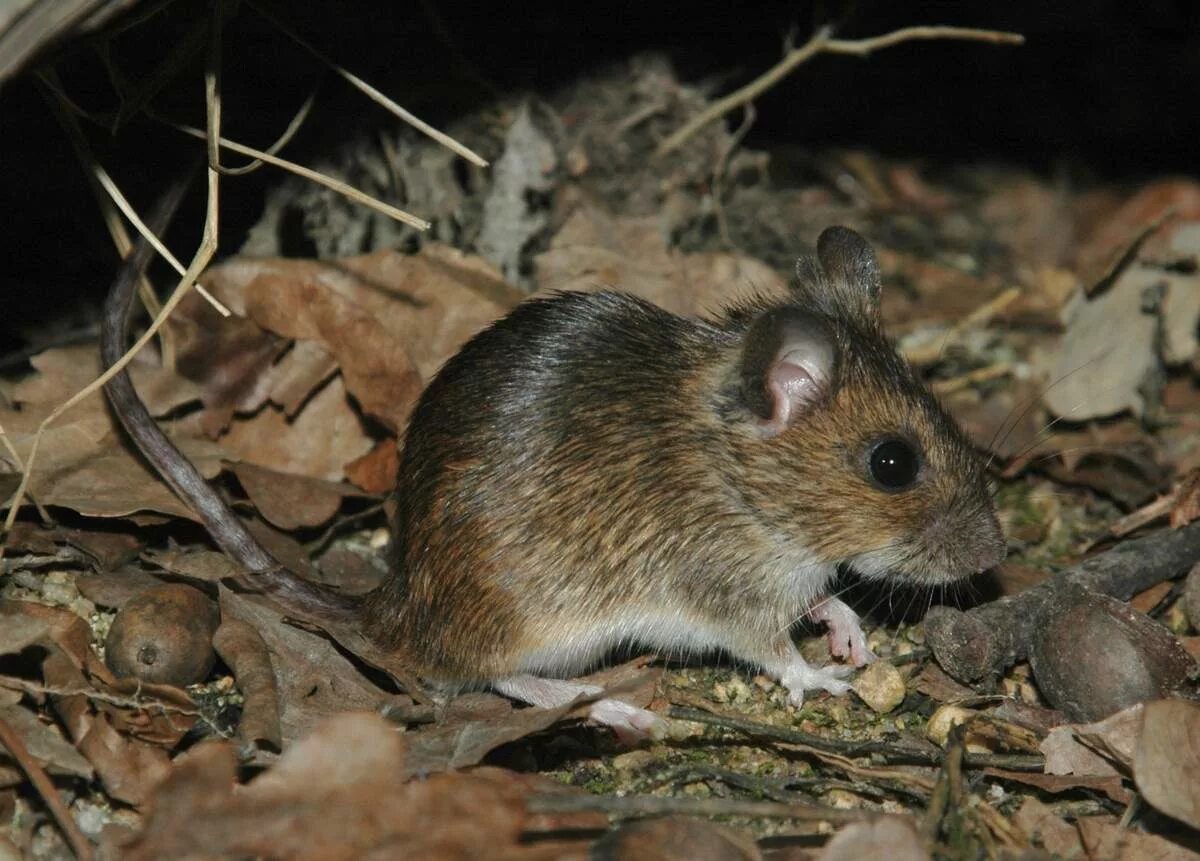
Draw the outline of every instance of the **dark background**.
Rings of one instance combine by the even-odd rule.
[[[427,120],[440,125],[502,93],[523,89],[549,90],[608,62],[651,48],[667,52],[685,81],[708,81],[723,94],[777,62],[789,32],[799,44],[820,22],[835,21],[843,38],[877,35],[908,24],[937,23],[1015,30],[1029,39],[1021,48],[950,42],[918,42],[891,48],[865,59],[824,55],[805,65],[756,103],[757,119],[746,145],[859,146],[936,165],[987,162],[1016,163],[1048,176],[1067,171],[1075,181],[1137,181],[1156,174],[1197,174],[1200,163],[1200,2],[1003,2],[745,3],[645,2],[359,2],[274,4],[280,15],[316,46]],[[0,261],[0,353],[32,322],[83,317],[100,301],[117,261],[73,153],[28,72],[0,87]],[[223,32],[225,131],[232,138],[263,147],[275,138],[316,83],[322,81],[317,110],[284,155],[305,164],[358,129],[394,125],[389,116],[328,73],[251,9],[242,6]],[[103,163],[141,209],[200,145],[152,123],[134,121],[114,137],[109,130],[88,126],[89,139]],[[114,39],[109,53],[123,75],[135,80],[173,50],[209,4],[200,0],[176,0],[164,12]],[[92,110],[116,108],[106,71],[92,40],[56,45],[47,52],[73,98]],[[232,251],[258,215],[263,191],[281,175],[268,169],[224,183],[222,246]],[[198,61],[154,102],[163,113],[203,126],[203,93]],[[179,228],[178,252],[190,257],[195,223]]]

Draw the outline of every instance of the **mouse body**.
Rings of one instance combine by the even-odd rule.
[[[447,691],[485,685],[526,703],[552,708],[601,691],[571,680],[623,645],[644,647],[672,657],[719,650],[782,682],[797,705],[809,689],[845,693],[850,670],[873,659],[855,613],[828,590],[840,565],[866,578],[936,587],[999,563],[1006,548],[980,461],[966,437],[886,340],[880,320],[880,275],[873,250],[856,232],[835,226],[821,233],[815,258],[801,260],[789,295],[747,300],[709,319],[683,318],[629,295],[567,293],[526,302],[469,341],[441,370],[419,399],[407,428],[397,483],[389,576],[361,600],[322,587],[280,565],[156,425],[122,371],[105,386],[114,410],[142,453],[203,522],[217,544],[249,572],[246,581],[303,618],[352,623],[432,685]],[[101,351],[107,366],[123,354],[134,285],[152,250],[141,240],[109,291]],[[832,653],[850,664],[809,666],[791,640],[791,626],[803,617],[828,625]],[[593,719],[635,736],[662,725],[652,713],[601,698],[590,708]]]
[[[832,653],[860,666],[872,658],[854,611],[828,592],[840,564],[866,576],[934,586],[987,568],[1001,560],[1005,545],[980,463],[965,436],[889,344],[879,321],[880,277],[873,252],[862,236],[833,227],[820,236],[817,260],[803,262],[790,296],[748,300],[708,320],[679,317],[640,299],[616,292],[566,293],[526,302],[465,345],[428,386],[411,416],[397,484],[391,575],[366,601],[364,621],[374,640],[412,656],[423,677],[447,686],[486,684],[535,705],[559,705],[589,691],[568,679],[593,667],[618,646],[639,645],[671,657],[719,650],[780,680],[798,705],[806,690],[846,691],[849,666],[810,667],[791,640],[791,627],[805,617],[828,624]]]

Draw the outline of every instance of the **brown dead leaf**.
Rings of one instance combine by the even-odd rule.
[[[99,352],[93,344],[50,349],[34,357],[30,362],[38,373],[16,385],[13,397],[16,402],[37,407],[57,407],[95,380],[101,373]],[[128,367],[134,384],[151,414],[158,417],[190,402],[199,401],[201,394],[199,387],[181,375],[161,367],[153,359],[150,351],[142,351]],[[98,392],[77,407],[83,411],[105,412],[106,404],[103,395]]]
[[[1101,792],[1118,804],[1127,804],[1133,799],[1133,794],[1123,786],[1122,778],[1117,775],[1102,776],[1092,775],[1054,775],[1012,771],[995,768],[987,768],[983,771],[986,775],[1034,787],[1048,793],[1055,794],[1080,789],[1087,789]]]
[[[770,267],[751,258],[719,253],[685,254],[669,249],[657,218],[614,217],[594,206],[581,204],[567,220],[546,251],[535,259],[538,295],[560,290],[595,291],[613,289],[633,293],[677,314],[690,315],[712,313],[736,299],[758,294],[784,294],[787,282]]]
[[[232,672],[244,699],[243,711],[238,726],[238,733],[243,742],[255,745],[265,744],[277,752],[282,748],[282,733],[280,727],[278,692],[268,649],[260,634],[245,622],[233,618],[222,622],[213,639],[214,648]]]
[[[1182,276],[1166,274],[1159,269],[1135,263],[1126,269],[1107,292],[1090,300],[1079,297],[1066,308],[1067,326],[1058,349],[1049,355],[1042,369],[1044,377],[1055,384],[1045,389],[1044,402],[1055,415],[1073,422],[1114,415],[1129,410],[1139,417],[1147,408],[1147,393],[1161,388],[1161,361],[1158,352],[1160,321],[1158,303],[1147,303],[1146,294],[1166,284],[1172,289],[1188,289]]]
[[[215,438],[226,428],[236,411],[253,412],[261,407],[269,395],[268,370],[286,346],[285,342],[241,316],[222,317],[201,297],[193,292],[188,295],[166,323],[177,343],[177,369],[200,387],[202,401],[206,409],[200,420],[200,426],[208,437]]]
[[[263,383],[269,400],[281,407],[289,417],[294,416],[311,394],[336,373],[338,369],[337,361],[318,342],[302,340],[294,343],[291,350],[265,372]]]
[[[201,550],[178,551],[172,550],[163,551],[149,550],[141,554],[144,560],[168,573],[191,579],[207,582],[218,582],[224,579],[240,576],[244,570],[223,553],[217,551]]]
[[[362,496],[361,490],[349,484],[284,473],[247,463],[232,464],[232,470],[259,512],[266,520],[283,530],[292,530],[320,526],[328,522],[339,509],[342,501],[346,496]]]
[[[1157,835],[1142,832],[1125,827],[1114,817],[1088,817],[1077,820],[1081,857],[1101,859],[1119,859],[1123,861],[1197,861],[1200,857],[1197,853]]]
[[[321,275],[301,272],[295,267],[283,275],[262,272],[247,283],[244,294],[247,314],[261,326],[290,338],[318,341],[337,361],[347,385],[367,413],[381,420],[393,430],[403,427],[409,410],[421,391],[421,378],[404,344],[365,308],[322,283]]]
[[[911,822],[895,817],[888,817],[869,822],[854,823],[842,829],[830,839],[818,857],[818,861],[857,861],[870,858],[885,858],[891,861],[929,861],[931,855]]]
[[[101,571],[112,571],[133,560],[143,546],[143,542],[138,536],[125,532],[101,531],[77,529],[65,529],[60,532],[62,540],[91,557]]]
[[[593,847],[591,857],[624,861],[759,861],[763,856],[752,838],[726,827],[699,819],[683,816],[668,816],[628,822],[608,832]]]
[[[317,341],[340,365],[350,392],[370,414],[399,429],[421,385],[463,342],[511,307],[513,292],[483,260],[429,243],[416,256],[387,251],[329,262],[286,260],[232,260],[211,269],[205,281],[237,313],[246,315],[279,334]]]
[[[435,775],[420,781],[404,782],[405,737],[375,714],[351,713],[330,718],[285,753],[275,766],[241,789],[234,789],[235,763],[227,745],[206,743],[184,758],[160,788],[142,833],[125,850],[125,858],[140,859],[194,856],[268,856],[329,861],[364,858],[545,858],[536,845],[519,842],[526,817],[524,798],[537,781],[490,767],[469,773]]]
[[[1166,213],[1173,211],[1175,220],[1194,220],[1200,218],[1200,184],[1189,180],[1166,180],[1145,185],[1092,228],[1082,242],[1076,246],[1074,266],[1084,283],[1094,283],[1112,268],[1112,263],[1128,246],[1129,242]],[[1170,241],[1173,231],[1169,225],[1148,239],[1142,249],[1143,258],[1152,258],[1160,254]]]
[[[328,639],[284,623],[282,614],[254,598],[236,594],[221,586],[220,601],[222,620],[241,620],[261,636],[269,651],[281,708],[280,722],[284,747],[306,733],[318,720],[331,714],[354,709],[376,710],[395,700],[396,696],[376,687]]]
[[[21,614],[6,614],[2,617],[4,625],[0,625],[0,655],[7,655],[19,653],[29,646],[42,640],[48,635],[49,627],[46,621],[32,616]]]
[[[1170,581],[1163,581],[1131,597],[1128,602],[1131,608],[1140,613],[1148,614],[1173,590],[1174,584]]]
[[[1063,725],[1050,730],[1039,746],[1045,758],[1045,774],[1058,776],[1067,775],[1104,777],[1104,776],[1116,776],[1120,773],[1109,760],[1078,740],[1072,727]]]
[[[383,495],[388,493],[395,487],[399,466],[399,452],[395,439],[385,439],[377,443],[371,451],[346,465],[345,474],[347,479],[368,493]]]
[[[1163,700],[1145,704],[1133,760],[1133,772],[1138,789],[1149,803],[1163,812],[1196,828],[1200,828],[1200,782],[1196,779],[1200,772],[1200,704],[1184,700]]]
[[[94,777],[93,769],[86,759],[56,731],[42,721],[29,709],[16,705],[0,706],[0,717],[21,738],[32,757],[53,774],[72,775],[90,780]],[[0,747],[0,763],[11,764],[6,750]]]
[[[346,465],[366,453],[373,444],[347,398],[346,387],[338,376],[321,388],[291,421],[280,409],[268,406],[252,417],[235,422],[221,439],[222,448],[236,459],[281,472],[336,482],[342,479]]]
[[[1082,856],[1082,850],[1078,833],[1075,827],[1054,813],[1048,805],[1033,797],[1027,797],[1013,817],[1014,824],[1023,831],[1031,843],[1038,843],[1055,857],[1069,858]]]

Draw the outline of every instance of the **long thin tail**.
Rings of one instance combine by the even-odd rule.
[[[267,592],[290,611],[315,621],[325,618],[344,618],[356,611],[360,601],[316,584],[287,569],[252,535],[234,511],[161,430],[138,395],[127,371],[123,370],[106,383],[105,391],[119,420],[140,451],[179,498],[196,513],[217,545],[251,575],[242,582],[254,590]],[[104,306],[101,333],[101,358],[106,369],[118,361],[126,350],[129,314],[137,281],[151,260],[153,247],[143,235],[124,260],[113,283]],[[194,170],[171,185],[156,204],[148,223],[155,234],[162,235],[179,206]]]

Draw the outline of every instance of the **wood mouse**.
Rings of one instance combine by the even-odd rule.
[[[850,665],[811,666],[802,658],[789,632],[803,618],[827,623],[832,653],[858,667],[873,659],[854,611],[828,592],[840,564],[866,578],[935,586],[987,569],[1001,561],[1006,547],[981,463],[966,437],[890,345],[879,321],[881,277],[871,246],[853,230],[832,226],[819,236],[816,259],[801,260],[790,296],[747,300],[710,319],[685,319],[622,292],[568,293],[527,301],[469,341],[440,371],[419,399],[406,432],[397,486],[390,573],[380,587],[356,602],[282,569],[247,532],[230,508],[169,443],[119,376],[108,387],[117,413],[147,457],[203,520],[216,541],[284,603],[354,619],[380,648],[404,655],[422,678],[443,690],[482,685],[529,704],[551,708],[600,691],[570,679],[594,666],[618,646],[637,645],[671,656],[719,650],[781,681],[797,706],[808,689],[846,693]],[[106,311],[103,352],[108,365],[122,353],[136,261],[116,281]],[[609,698],[592,705],[591,718],[623,732],[649,732],[660,723],[653,714]]]

